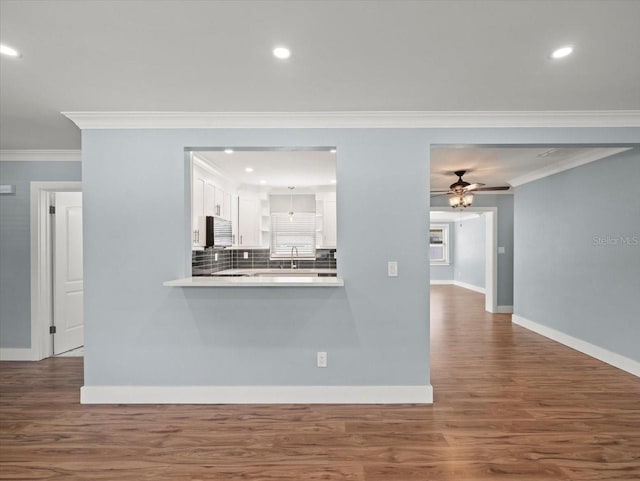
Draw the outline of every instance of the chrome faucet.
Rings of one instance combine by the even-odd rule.
[[[296,264],[294,262],[294,249],[297,257],[299,256],[298,250],[296,246],[293,246],[291,249],[291,263],[290,268],[293,269],[297,268]]]

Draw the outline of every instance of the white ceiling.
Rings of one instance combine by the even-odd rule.
[[[640,110],[640,47],[640,2],[620,0],[513,1],[465,0],[433,1],[153,1],[0,0],[0,40],[20,50],[22,59],[2,58],[0,73],[0,149],[79,149],[80,132],[60,111],[399,111]],[[574,56],[553,62],[547,56],[553,48],[569,43],[576,45]],[[270,52],[276,44],[287,44],[294,53],[289,61],[275,61]]]
[[[460,210],[453,210],[449,209],[448,211],[430,211],[430,219],[431,223],[450,222],[456,222],[466,220],[479,217],[482,214],[479,212],[472,212]]]
[[[467,170],[463,179],[470,183],[484,183],[487,187],[510,185],[511,181],[526,174],[565,163],[581,159],[597,160],[620,152],[621,148],[583,147],[536,147],[510,146],[488,147],[466,146],[454,146],[450,147],[435,147],[431,149],[431,161],[430,166],[431,190],[445,190],[458,179],[452,172],[459,170]]]
[[[430,180],[431,190],[446,190],[458,178],[452,173],[457,170],[468,170],[463,179],[471,183],[480,182],[490,186],[504,186],[524,175],[576,161],[599,160],[629,148],[599,147],[573,147],[483,146],[462,145],[458,146],[438,146],[431,149]],[[340,153],[331,153],[328,147],[323,150],[240,150],[236,148],[231,155],[221,151],[193,151],[195,156],[237,185],[261,186],[270,189],[275,188],[332,186],[331,180],[336,180],[336,164]],[[251,167],[253,172],[246,172],[246,167]],[[497,193],[514,193],[510,190]]]
[[[292,186],[297,188],[304,187],[329,186],[333,185],[331,181],[336,179],[336,154],[328,151],[287,150],[269,151],[241,151],[235,150],[233,154],[217,151],[195,151],[194,155],[207,163],[236,184],[240,185],[263,186],[267,188],[287,187]],[[244,170],[248,167],[254,168],[253,172],[248,173]],[[265,180],[266,184],[261,184],[260,180]]]

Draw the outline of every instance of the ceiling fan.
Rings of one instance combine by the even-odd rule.
[[[464,207],[465,208],[471,206],[473,202],[473,192],[486,191],[500,191],[509,190],[511,186],[483,187],[486,185],[482,183],[474,183],[472,184],[465,181],[462,178],[467,171],[465,170],[454,171],[454,175],[458,176],[458,180],[449,186],[449,190],[443,191],[431,191],[431,197],[435,197],[443,195],[451,195],[449,202],[452,208]]]

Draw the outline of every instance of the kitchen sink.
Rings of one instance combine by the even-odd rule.
[[[318,275],[317,273],[305,272],[298,272],[295,270],[284,270],[284,269],[279,272],[272,272],[256,273],[255,276],[258,277],[317,277]]]
[[[250,275],[251,274],[237,273],[212,273],[211,276],[220,277],[249,277]]]

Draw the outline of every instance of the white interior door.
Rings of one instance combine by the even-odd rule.
[[[57,192],[55,196],[55,208],[53,236],[53,269],[54,323],[56,330],[54,337],[54,355],[62,353],[79,347],[84,344],[83,300],[83,254],[82,231],[82,192]]]

